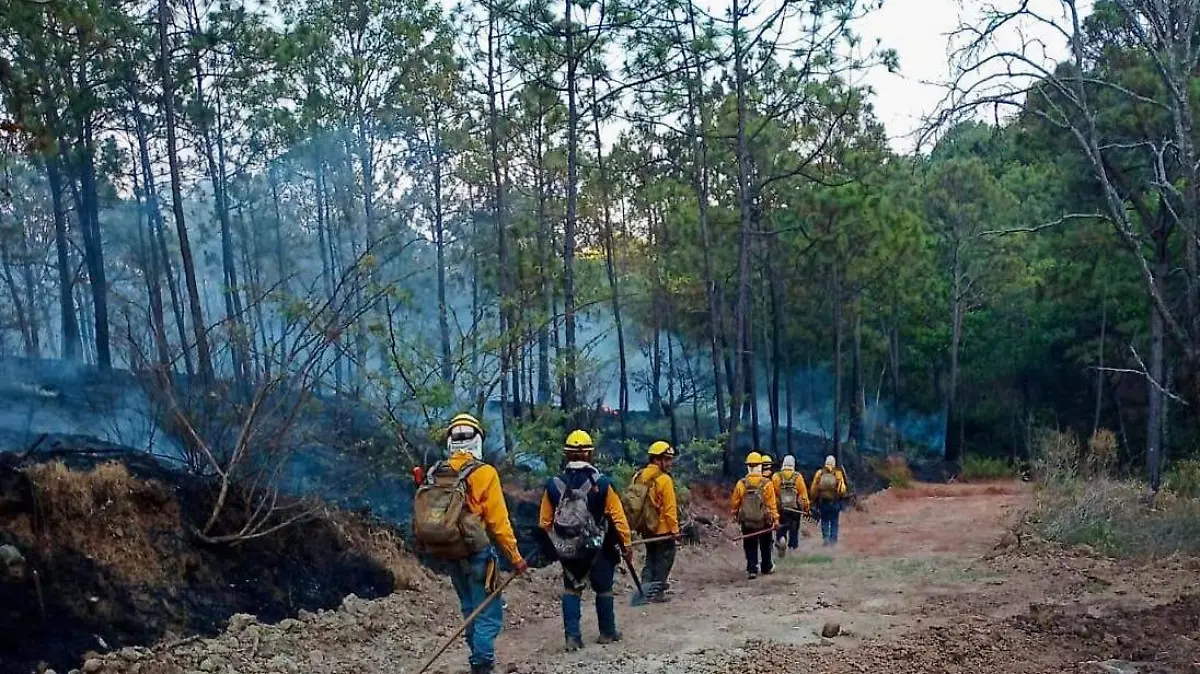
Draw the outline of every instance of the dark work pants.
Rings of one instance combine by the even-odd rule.
[[[839,501],[825,501],[820,503],[818,510],[821,520],[821,524],[823,539],[826,545],[836,544],[838,542],[841,505]]]
[[[642,571],[642,581],[645,592],[649,596],[661,594],[668,588],[668,580],[675,561],[676,553],[676,543],[671,540],[646,544],[646,555],[645,564]]]
[[[777,534],[778,541],[786,541],[789,549],[796,550],[798,547],[800,535],[800,528],[802,520],[801,516],[786,513],[782,516],[781,526]]]
[[[761,559],[761,571],[767,573],[773,570],[772,555],[772,536],[770,532],[765,532],[760,535],[742,540],[746,557],[748,573],[758,573]],[[763,530],[760,528],[742,526],[743,535],[757,532]]]

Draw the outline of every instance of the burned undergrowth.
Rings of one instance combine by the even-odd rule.
[[[33,672],[41,661],[65,672],[77,664],[84,652],[151,644],[174,635],[215,634],[234,613],[252,613],[269,622],[339,604],[348,593],[371,598],[416,585],[425,573],[402,549],[396,529],[356,514],[329,510],[265,537],[228,545],[205,544],[194,532],[209,512],[212,485],[203,479],[172,472],[138,460],[136,455],[93,455],[60,451],[55,459],[22,462],[16,455],[0,455],[0,565],[0,672]],[[226,517],[238,518],[237,509],[231,508]]]

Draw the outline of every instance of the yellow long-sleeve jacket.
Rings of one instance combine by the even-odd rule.
[[[627,550],[632,548],[632,534],[621,501],[615,489],[609,485],[604,504],[604,513],[610,520],[618,535],[621,546]],[[554,508],[548,492],[544,490],[539,511],[539,526],[544,530],[549,531],[553,525],[554,513]]]
[[[679,535],[679,520],[677,500],[673,480],[671,476],[663,471],[658,465],[650,464],[637,474],[636,479],[650,486],[648,497],[651,506],[658,514],[658,524],[651,533],[656,536],[670,534]]]
[[[498,473],[492,465],[482,464],[467,477],[467,507],[470,512],[481,517],[487,531],[503,555],[515,566],[523,561],[509,516]],[[459,471],[474,457],[466,453],[455,453],[446,461],[454,470]]]
[[[746,494],[746,484],[749,483],[751,487],[757,487],[764,483],[763,492],[763,497],[771,519],[770,525],[779,522],[778,497],[775,491],[773,482],[768,478],[758,475],[751,475],[738,481],[732,496],[731,507],[733,518],[737,518]]]
[[[847,493],[847,486],[844,472],[839,468],[834,468],[833,471],[837,478],[837,498],[844,498]],[[810,487],[810,493],[813,500],[820,500],[818,487],[820,479],[827,471],[824,467],[815,472]]]
[[[794,470],[788,469],[775,474],[771,477],[777,494],[781,500],[782,494],[782,485],[787,482],[795,483],[798,498],[802,511],[808,512],[810,508],[810,502],[807,487],[803,475]],[[782,505],[780,507],[782,513]]]

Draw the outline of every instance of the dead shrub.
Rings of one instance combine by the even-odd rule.
[[[1087,450],[1083,463],[1088,474],[1093,476],[1108,475],[1116,464],[1119,446],[1116,435],[1109,429],[1098,429],[1088,441]]]
[[[1070,480],[1078,476],[1080,472],[1080,448],[1078,438],[1072,433],[1043,428],[1036,433],[1035,446],[1036,456],[1034,464],[1037,475],[1043,481]]]

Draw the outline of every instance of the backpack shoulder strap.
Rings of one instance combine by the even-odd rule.
[[[484,464],[478,460],[472,459],[460,469],[456,483],[456,486],[461,487],[465,486],[469,477],[478,469],[482,467]]]

